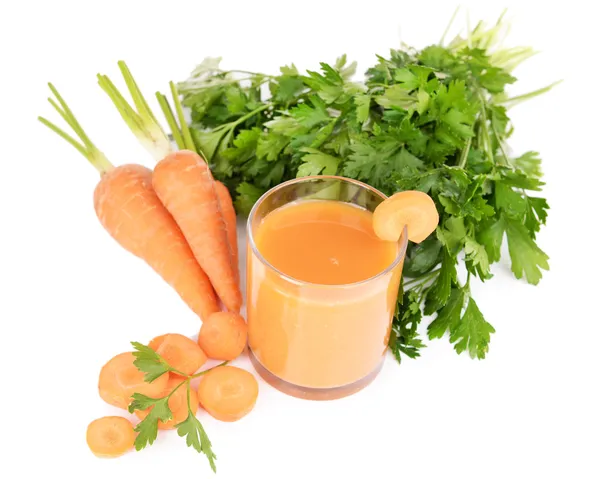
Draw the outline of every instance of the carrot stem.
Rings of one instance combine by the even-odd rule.
[[[185,118],[182,106],[179,98],[179,94],[175,85],[171,80],[170,84],[170,88],[179,121],[184,142],[186,148],[197,153],[195,145],[188,127]]]
[[[172,151],[171,143],[165,132],[155,117],[143,96],[125,62],[119,61],[119,67],[133,101],[133,106],[127,101],[115,85],[106,75],[98,74],[98,83],[109,97],[122,118],[139,141],[152,155],[157,162]]]
[[[57,110],[69,124],[80,138],[83,143],[87,146],[93,146],[93,144],[89,138],[86,134],[81,126],[76,119],[75,116],[68,106],[67,104],[52,83],[47,83],[50,89],[60,104],[62,108],[63,112],[61,113],[60,109],[58,109],[55,103],[51,101]]]
[[[163,113],[166,119],[174,139],[179,149],[185,149],[185,144],[176,120],[173,114],[173,112],[167,99],[166,96],[159,92],[156,92],[156,97]]]
[[[126,84],[131,95],[137,110],[141,117],[154,123],[162,130],[146,101],[142,93],[125,62],[121,59],[118,64]]]
[[[57,102],[52,98],[48,98],[49,102],[71,128],[79,139],[79,141],[52,122],[43,117],[39,116],[38,120],[47,127],[53,131],[74,147],[78,151],[94,166],[101,175],[113,168],[113,166],[106,157],[103,152],[98,149],[90,139],[61,95],[52,83],[48,83],[49,88],[56,98]]]
[[[124,120],[132,131],[138,131],[143,128],[143,124],[133,108],[129,104],[119,91],[111,80],[105,75],[98,74],[98,82],[100,86],[110,98]]]
[[[40,116],[37,118],[41,122],[64,139],[68,142],[74,147],[83,155],[87,158],[88,156],[87,151],[84,146],[63,130],[59,127],[45,118]]]

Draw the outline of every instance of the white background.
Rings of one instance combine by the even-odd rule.
[[[144,342],[163,332],[196,334],[201,323],[145,264],[123,251],[100,226],[93,212],[92,194],[98,178],[94,169],[73,149],[36,122],[38,113],[58,118],[46,102],[48,81],[55,82],[89,133],[114,163],[139,162],[151,167],[152,160],[130,134],[94,80],[99,71],[117,79],[117,60],[125,58],[147,96],[166,88],[169,80],[181,81],[206,56],[224,56],[223,66],[276,73],[279,66],[294,61],[299,68],[318,68],[318,61],[333,61],[341,52],[358,61],[360,73],[402,40],[418,47],[437,42],[456,5],[452,2],[350,1],[245,2],[15,1],[0,6],[0,131],[3,153],[0,157],[0,353],[2,367],[0,476],[8,478],[45,477],[82,478],[211,477],[206,459],[187,447],[175,433],[163,434],[152,448],[114,460],[96,459],[85,446],[85,426],[98,416],[122,413],[102,403],[96,392],[99,367],[114,354],[127,350],[131,339]],[[514,24],[508,43],[534,46],[540,53],[515,72],[520,81],[510,90],[518,94],[562,78],[566,81],[553,92],[511,111],[517,130],[510,144],[516,153],[535,148],[541,152],[551,209],[547,227],[540,233],[539,244],[551,257],[551,270],[536,288],[510,277],[506,260],[495,267],[496,277],[486,285],[474,285],[474,298],[495,330],[487,360],[478,362],[455,354],[446,339],[430,343],[421,359],[398,366],[390,356],[379,378],[356,396],[333,402],[307,402],[285,396],[262,383],[256,409],[239,423],[221,423],[200,412],[218,457],[218,477],[295,477],[494,478],[600,478],[599,394],[598,231],[598,167],[597,19],[585,2],[478,2],[469,5],[473,24],[480,18],[492,23],[506,4]]]

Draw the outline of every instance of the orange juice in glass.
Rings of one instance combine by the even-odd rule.
[[[279,185],[263,195],[255,205],[248,218],[247,267],[247,311],[250,357],[259,374],[272,385],[290,395],[313,399],[334,399],[354,393],[372,381],[381,368],[388,343],[407,243],[406,229],[398,242],[382,241],[373,233],[372,212],[387,196],[362,182],[335,176],[314,176],[295,179]]]

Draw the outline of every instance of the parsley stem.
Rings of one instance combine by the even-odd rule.
[[[502,154],[504,166],[509,166],[509,160],[502,141],[501,140],[497,130],[493,123],[494,122],[490,122],[491,127],[499,147]]]
[[[193,414],[191,408],[191,385],[189,379],[187,381],[187,398],[188,412],[191,414]]]
[[[463,147],[458,165],[459,168],[464,168],[466,164],[468,158],[468,154],[470,150],[472,141],[472,137],[471,137],[469,138],[468,138],[464,148]]]
[[[413,278],[409,280],[404,281],[403,286],[406,287],[411,288],[417,285],[424,284],[430,279],[439,274],[440,270],[439,268],[424,274],[416,278]]]
[[[499,104],[505,104],[509,108],[526,100],[533,98],[549,91],[554,87],[561,83],[562,79],[547,86],[528,93],[516,96],[497,102]]]
[[[230,123],[232,129],[236,127],[242,123],[258,113],[267,109],[271,106],[271,103],[266,103],[252,111],[236,120],[234,122]]]
[[[188,377],[188,379],[193,379],[201,376],[214,369],[219,367],[224,366],[230,362],[228,361],[224,361],[224,362],[205,370],[195,374]]]
[[[251,80],[255,77],[245,77],[247,78],[231,79],[221,79],[217,81],[195,80],[188,80],[177,84],[178,90],[182,93],[191,93],[210,88],[217,86],[230,85],[238,83],[247,80]],[[269,78],[265,78],[259,83],[255,86],[258,86],[270,81],[271,77]]]
[[[244,74],[252,76],[250,77],[261,76],[267,78],[273,79],[277,78],[275,76],[271,75],[243,70],[222,70],[218,69],[220,70],[215,70],[221,73],[239,73]]]
[[[172,367],[161,357],[161,359],[168,368],[169,370],[169,372],[173,372],[181,376],[185,377],[189,376],[188,375]]]
[[[481,127],[482,137],[484,145],[482,145],[485,152],[490,162],[494,164],[494,157],[492,149],[491,139],[489,135],[489,132],[487,127],[488,121],[486,112],[487,102],[483,96],[480,89],[477,87],[477,92],[481,102],[481,107],[480,111],[481,119]]]
[[[454,10],[454,12],[451,17],[440,39],[439,44],[443,46],[444,41],[446,36],[452,25],[460,9],[460,6]]]
[[[176,386],[173,389],[168,395],[167,397],[170,398],[176,390],[184,384],[187,383],[189,384],[190,380],[190,377],[189,377],[185,379],[184,379]]]

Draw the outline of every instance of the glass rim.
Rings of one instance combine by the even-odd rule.
[[[335,289],[353,287],[371,282],[391,272],[399,263],[404,258],[407,248],[408,243],[407,232],[407,227],[405,226],[398,242],[399,246],[397,254],[393,262],[383,270],[372,276],[363,280],[351,283],[335,284],[329,284],[317,283],[300,280],[283,272],[267,261],[259,250],[255,242],[252,230],[252,221],[260,205],[270,196],[281,189],[293,184],[316,180],[316,179],[335,180],[353,184],[367,190],[384,200],[388,197],[377,189],[361,181],[336,175],[311,175],[292,179],[279,184],[271,188],[261,195],[252,208],[248,217],[246,224],[246,229],[247,239],[251,247],[253,253],[262,264],[282,277],[289,282],[301,286],[305,286]]]

